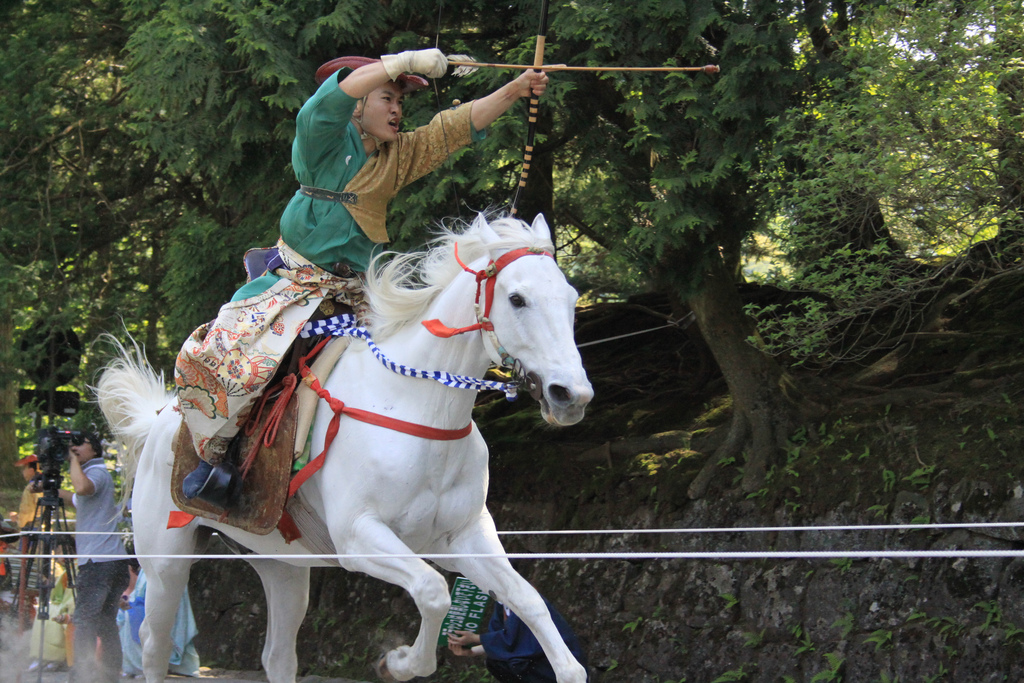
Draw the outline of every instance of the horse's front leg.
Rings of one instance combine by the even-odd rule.
[[[387,555],[391,557],[339,558],[341,565],[349,571],[358,571],[404,588],[414,600],[421,617],[420,629],[412,646],[405,645],[387,652],[382,662],[382,674],[403,682],[418,676],[429,676],[437,669],[436,644],[442,623],[451,605],[447,584],[442,575],[422,560],[412,557],[393,557],[394,555],[409,555],[413,553],[388,527],[378,520],[365,518],[353,527],[351,534],[332,534],[336,546],[342,554]]]
[[[465,576],[486,592],[491,592],[498,600],[518,615],[536,637],[556,675],[558,683],[586,683],[587,671],[574,657],[559,633],[542,598],[535,588],[515,571],[506,558],[469,557],[438,561],[440,566]],[[485,511],[478,521],[468,527],[452,541],[447,552],[457,555],[492,555],[505,553],[490,515]]]

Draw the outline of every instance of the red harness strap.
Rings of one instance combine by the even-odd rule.
[[[439,320],[435,319],[421,322],[430,333],[438,337],[449,338],[456,335],[478,330],[484,330],[489,331],[494,329],[489,318],[497,276],[504,267],[521,257],[529,255],[544,255],[554,258],[551,253],[537,248],[529,247],[520,248],[507,252],[495,261],[491,261],[486,267],[478,271],[472,270],[458,256],[457,244],[455,250],[455,259],[465,271],[474,275],[477,283],[477,290],[475,302],[479,306],[482,289],[484,293],[484,306],[482,317],[475,324],[460,328],[452,328],[445,325]]]
[[[243,479],[247,476],[262,446],[271,447],[276,442],[277,433],[291,398],[299,381],[294,374],[289,374],[284,377],[274,392],[265,392],[249,419],[244,429],[245,436],[252,436],[260,428],[259,424],[268,400],[276,399],[259,436],[254,440],[250,449],[244,458],[239,468]]]
[[[318,378],[312,374],[303,357],[300,361],[300,373],[305,383],[316,392],[318,396],[327,402],[334,414],[328,426],[323,451],[305,466],[293,477],[289,489],[289,499],[316,472],[322,467],[326,454],[339,430],[341,415],[347,415],[354,419],[367,423],[425,439],[445,441],[459,440],[469,435],[472,430],[472,421],[463,428],[451,430],[435,428],[414,423],[347,406],[340,400],[333,397],[320,383]]]
[[[462,429],[448,430],[425,426],[346,406],[343,402],[331,396],[307,366],[307,360],[318,353],[330,339],[324,339],[308,354],[300,358],[299,367],[303,381],[328,403],[334,414],[328,426],[323,451],[300,470],[291,480],[288,495],[290,499],[310,477],[322,468],[326,454],[339,430],[341,416],[346,415],[360,421],[426,439],[446,441],[459,440],[469,435],[472,430],[472,421]],[[481,292],[484,296],[484,306],[482,318],[476,324],[461,328],[449,328],[438,320],[423,321],[423,325],[433,334],[439,337],[448,337],[476,330],[494,330],[489,318],[497,275],[504,267],[521,257],[529,255],[544,255],[554,258],[551,253],[537,248],[522,248],[509,251],[479,271],[472,270],[459,258],[456,245],[455,258],[464,270],[474,275],[477,283],[476,304],[480,304]],[[293,520],[285,509],[278,527],[287,541],[291,542],[301,536]],[[180,527],[192,521],[195,517],[179,511],[172,511],[168,523],[168,528]],[[242,466],[251,466],[252,454]],[[276,419],[272,428],[276,433]],[[287,391],[293,390],[294,384]]]
[[[448,430],[426,426],[389,417],[361,409],[351,408],[332,396],[320,383],[318,378],[313,374],[307,364],[307,360],[318,353],[330,339],[324,339],[306,355],[300,358],[299,367],[304,382],[326,401],[334,413],[328,427],[323,451],[300,470],[292,479],[289,486],[288,498],[292,497],[311,476],[321,469],[325,461],[325,457],[339,430],[341,416],[346,415],[360,421],[425,439],[447,441],[459,440],[469,435],[472,430],[472,421],[461,429]],[[278,528],[288,543],[302,536],[286,510],[284,510]],[[167,528],[178,528],[186,525],[194,519],[193,515],[179,511],[170,511]]]

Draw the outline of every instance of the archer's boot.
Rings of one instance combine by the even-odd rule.
[[[227,510],[236,506],[239,501],[242,487],[242,478],[238,468],[229,462],[223,462],[214,466],[201,460],[199,466],[184,478],[182,486],[184,496],[188,499],[196,498],[222,509]]]

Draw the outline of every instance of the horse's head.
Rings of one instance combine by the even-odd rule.
[[[485,345],[494,356],[504,351],[504,358],[491,358],[497,362],[515,360],[531,386],[530,393],[540,402],[542,417],[551,424],[562,426],[574,425],[583,418],[586,406],[593,397],[593,390],[582,364],[574,339],[575,304],[579,295],[568,282],[549,252],[538,249],[508,251],[508,240],[501,238],[480,216],[475,223],[485,243],[493,248],[489,256],[501,269],[493,279],[488,317],[493,326],[494,338],[485,333]],[[517,221],[525,232],[533,237],[532,245],[551,245],[550,231],[543,215],[538,215],[532,225]]]

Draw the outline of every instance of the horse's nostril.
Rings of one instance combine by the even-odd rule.
[[[553,402],[565,405],[572,403],[573,393],[567,388],[560,385],[551,385],[549,388],[549,394]]]

